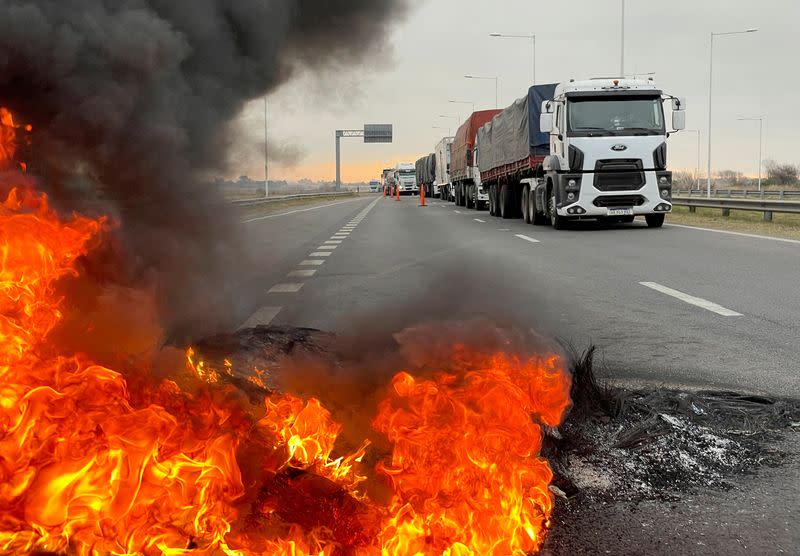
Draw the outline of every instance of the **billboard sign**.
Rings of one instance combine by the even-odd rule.
[[[392,124],[364,124],[364,143],[392,143],[393,139],[393,128]]]

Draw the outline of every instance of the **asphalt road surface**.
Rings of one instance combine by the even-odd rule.
[[[588,224],[566,232],[501,218],[434,200],[422,209],[418,197],[404,197],[399,201],[379,196],[308,206],[241,223],[265,259],[256,277],[258,294],[247,310],[247,325],[274,323],[313,327],[345,334],[362,329],[394,331],[422,321],[485,316],[498,323],[525,326],[583,347],[594,344],[600,349],[601,374],[628,382],[687,387],[714,387],[800,397],[800,242],[673,226],[649,230],[643,222],[607,227]]]

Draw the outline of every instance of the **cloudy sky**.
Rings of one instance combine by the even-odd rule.
[[[494,81],[466,80],[463,75],[500,76],[500,107],[523,95],[532,80],[532,49],[529,41],[491,38],[489,32],[537,36],[536,78],[539,83],[618,74],[620,63],[620,0],[562,0],[558,3],[533,0],[413,0],[410,12],[385,39],[389,47],[358,68],[332,68],[323,75],[300,74],[269,97],[270,137],[274,155],[271,178],[334,178],[334,130],[359,128],[365,123],[394,123],[395,143],[390,145],[365,145],[355,138],[343,141],[343,181],[361,181],[380,176],[380,170],[399,161],[412,161],[433,150],[439,138],[455,131],[458,117],[463,120],[472,107],[448,100],[474,101],[476,109],[495,107]],[[687,128],[700,130],[703,142],[701,166],[705,168],[708,106],[709,33],[759,28],[757,33],[716,37],[714,50],[713,169],[732,169],[755,175],[758,157],[758,122],[737,121],[741,117],[764,117],[764,157],[799,164],[798,137],[800,106],[798,61],[800,8],[799,0],[670,0],[626,0],[626,74],[655,72],[656,82],[667,92],[687,98]],[[263,102],[250,104],[240,118],[241,139],[233,153],[234,173],[263,177]],[[697,135],[682,132],[670,138],[670,164],[673,169],[693,169],[697,163]]]

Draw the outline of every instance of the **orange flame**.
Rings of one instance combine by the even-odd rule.
[[[58,215],[18,172],[1,177],[0,232],[0,554],[21,554],[39,551],[75,554],[334,555],[501,555],[529,553],[540,548],[554,501],[547,488],[553,474],[539,454],[542,438],[541,425],[557,425],[569,403],[569,378],[559,357],[522,359],[502,353],[488,355],[457,346],[445,372],[425,381],[402,371],[394,378],[372,424],[392,444],[391,452],[374,470],[366,469],[367,441],[347,455],[336,452],[341,426],[318,400],[278,394],[267,395],[258,416],[228,399],[221,378],[234,372],[228,360],[222,370],[212,369],[188,349],[187,366],[207,386],[194,393],[183,392],[174,381],[134,386],[118,372],[96,364],[81,354],[63,353],[50,334],[70,308],[58,292],[61,279],[79,276],[79,261],[99,243],[109,227],[105,219]],[[0,163],[13,168],[16,127],[8,110],[0,110]],[[368,498],[365,483],[387,476],[392,488],[388,507]],[[252,379],[261,384],[260,371]]]

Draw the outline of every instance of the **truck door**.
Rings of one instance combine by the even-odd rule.
[[[565,123],[563,103],[556,103],[556,110],[554,118],[556,130],[551,136],[551,153],[563,158],[565,156],[564,151],[564,145]]]

